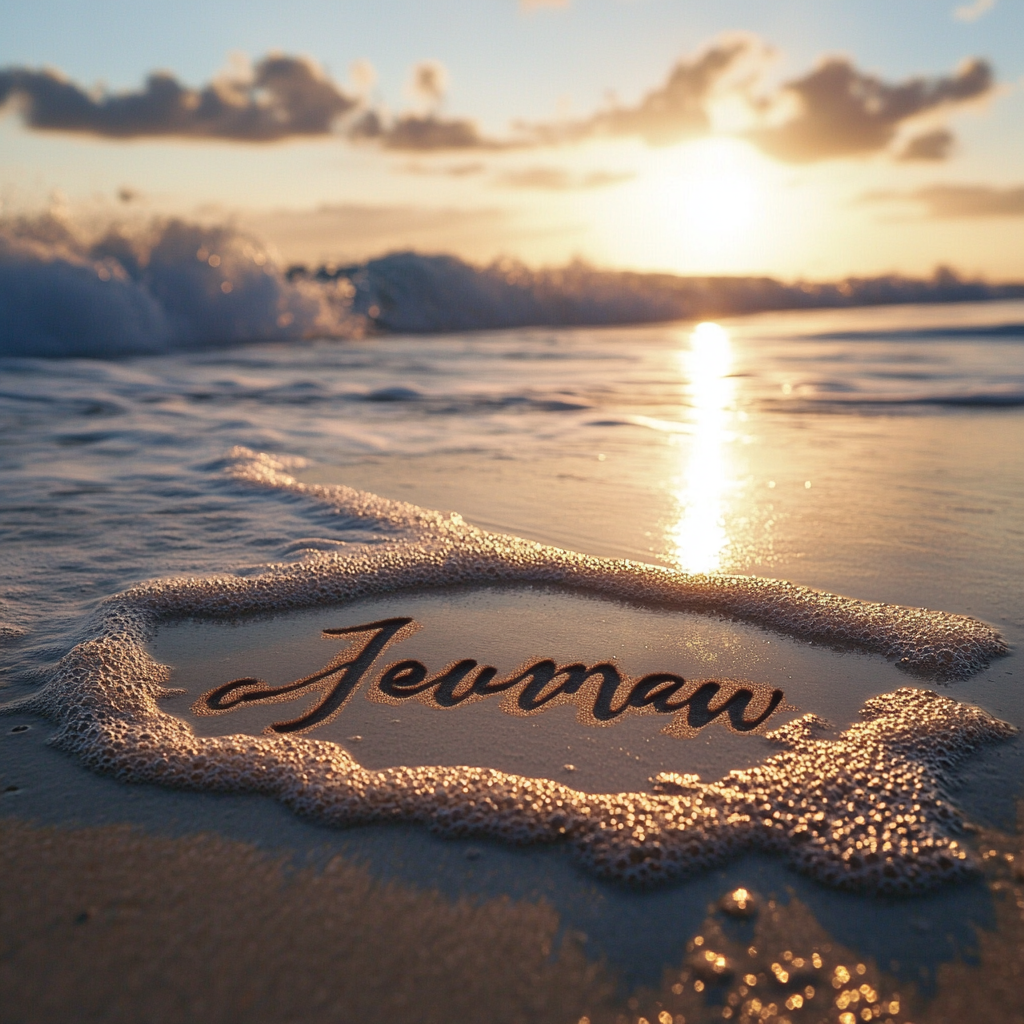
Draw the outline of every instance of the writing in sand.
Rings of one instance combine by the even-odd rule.
[[[398,705],[412,697],[436,708],[451,708],[502,694],[501,710],[513,715],[528,716],[559,705],[575,704],[580,724],[605,727],[630,714],[663,714],[673,716],[662,732],[682,738],[690,736],[717,719],[737,733],[761,732],[775,712],[789,709],[782,690],[751,681],[721,680],[689,680],[670,672],[656,672],[633,679],[610,661],[589,665],[582,662],[561,665],[548,657],[531,661],[500,677],[497,668],[467,658],[452,662],[433,676],[422,662],[410,659],[395,662],[384,669],[369,687],[367,696],[378,703]],[[205,692],[192,706],[193,713],[203,716],[224,714],[245,706],[276,703],[318,694],[316,702],[298,717],[268,725],[267,734],[305,733],[334,719],[355,694],[387,648],[421,628],[411,617],[396,617],[358,625],[323,630],[323,637],[345,637],[351,642],[321,670],[276,687],[257,677],[238,678]]]

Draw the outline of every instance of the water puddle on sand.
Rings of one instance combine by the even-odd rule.
[[[588,793],[650,790],[652,777],[662,773],[696,774],[708,781],[763,760],[779,750],[763,734],[811,711],[841,729],[851,724],[866,699],[906,684],[907,676],[880,656],[837,651],[768,633],[756,627],[704,615],[647,608],[540,587],[459,589],[399,595],[239,621],[181,621],[160,625],[150,653],[172,669],[168,685],[183,691],[160,700],[161,709],[186,721],[198,736],[297,734],[341,744],[365,768],[432,765],[488,767],[524,776],[556,779]]]

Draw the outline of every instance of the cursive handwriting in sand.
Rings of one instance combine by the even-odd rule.
[[[785,703],[783,691],[761,683],[732,680],[688,680],[675,673],[657,672],[633,679],[611,662],[560,664],[548,657],[527,662],[501,677],[497,668],[467,658],[452,662],[433,676],[422,662],[410,659],[396,662],[384,669],[369,688],[366,697],[381,704],[398,705],[411,698],[436,708],[452,708],[502,694],[501,709],[512,715],[529,716],[560,705],[575,704],[580,724],[605,727],[630,714],[661,714],[673,716],[662,732],[681,738],[691,736],[717,719],[737,733],[760,733],[777,711],[796,710]],[[321,670],[275,688],[257,677],[238,678],[204,693],[191,707],[197,716],[221,715],[245,706],[277,703],[315,695],[316,701],[299,717],[271,724],[264,731],[269,734],[301,734],[332,721],[352,698],[386,649],[421,628],[412,618],[396,617],[359,625],[323,630],[324,638],[347,637],[352,641]]]

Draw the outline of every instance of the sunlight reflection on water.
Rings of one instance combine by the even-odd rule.
[[[728,332],[716,323],[707,322],[696,325],[689,339],[689,347],[679,351],[680,370],[687,381],[694,428],[692,439],[675,491],[679,514],[667,533],[674,559],[683,570],[696,573],[718,572],[731,544],[726,525],[728,496],[735,484],[731,453],[732,425],[736,384],[732,375],[732,350]]]

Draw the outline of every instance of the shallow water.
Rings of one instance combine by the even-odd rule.
[[[4,620],[27,631],[3,648],[8,697],[31,693],[54,660],[91,633],[87,618],[99,601],[146,578],[224,572],[253,576],[264,563],[381,543],[388,533],[290,493],[261,490],[222,474],[234,444],[310,460],[292,471],[304,483],[342,483],[429,508],[456,510],[476,525],[595,555],[633,558],[686,570],[763,574],[837,593],[976,616],[1000,629],[1013,651],[969,680],[942,685],[942,693],[1024,726],[1021,674],[1024,463],[1024,339],[992,327],[1024,322],[1021,303],[769,315],[721,322],[726,334],[681,325],[259,346],[112,362],[6,360],[2,367]],[[359,759],[380,767],[413,749],[420,763],[457,763],[493,738],[512,744],[518,727],[551,732],[508,769],[551,776],[573,762],[572,785],[586,790],[642,787],[657,770],[696,771],[708,778],[763,757],[744,752],[766,741],[710,725],[691,741],[663,737],[650,716],[596,731],[577,726],[565,707],[524,722],[502,714],[495,701],[444,711],[416,704],[407,743],[388,736],[392,710],[361,701],[336,718],[337,740],[359,734]],[[454,629],[464,595],[445,598],[436,609],[426,597],[390,599],[373,607],[422,620],[416,655],[434,669],[467,656],[510,669],[525,657],[617,658],[632,671],[694,671],[665,646],[664,614],[613,606],[629,642],[606,643],[562,623],[524,643],[473,645],[473,625]],[[800,649],[800,665],[751,659],[748,645],[730,672],[780,685],[793,705],[846,725],[866,697],[914,681],[877,656]],[[548,891],[547,872],[578,897],[556,900],[567,922],[595,915],[608,926],[648,905],[649,896],[603,893],[551,866],[553,853],[486,853],[496,866],[482,882],[453,845],[453,869],[435,873],[445,892],[503,892]],[[1020,738],[973,757],[952,796],[975,821],[1009,824],[1024,777]],[[431,884],[432,845],[417,832],[373,828],[331,839],[413,881]],[[776,891],[793,884],[824,918],[834,898],[757,858],[757,868],[735,864],[724,877],[674,888],[670,905],[703,909],[712,888],[741,882]],[[92,806],[112,820],[132,820],[132,809],[94,797],[70,807],[19,777],[21,792],[4,798],[3,811],[45,820],[89,822]],[[641,946],[603,939],[599,950],[635,976],[676,955],[691,926],[662,922]],[[841,897],[865,925],[843,939],[884,961],[898,958],[897,943],[877,943],[908,915],[865,898]],[[247,627],[177,625],[159,632],[154,651],[186,676],[210,655],[169,655],[191,628],[241,637]],[[989,920],[976,888],[929,897],[927,916],[960,930],[958,900],[980,898],[971,920]],[[705,637],[751,643],[756,629],[704,619]],[[934,965],[969,939],[925,944],[915,962]],[[591,599],[547,596],[525,602],[541,616],[561,601],[582,607]],[[649,651],[630,632],[631,616],[642,617],[654,641]],[[480,614],[506,615],[494,594],[480,599]],[[141,820],[159,821],[160,791]],[[576,748],[599,735],[601,757]],[[316,655],[282,679],[319,668]],[[257,671],[233,662],[224,679]],[[85,769],[57,760],[71,779]],[[472,733],[455,725],[475,715]],[[250,822],[253,838],[274,842]],[[324,627],[314,612],[308,633]]]

